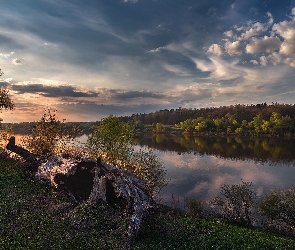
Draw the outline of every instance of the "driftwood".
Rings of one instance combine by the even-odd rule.
[[[142,224],[143,219],[150,209],[154,204],[153,200],[146,190],[146,185],[145,181],[123,170],[107,164],[99,159],[96,161],[85,159],[78,157],[58,155],[36,155],[31,153],[27,150],[19,146],[15,145],[15,138],[11,136],[6,148],[22,157],[26,162],[29,169],[35,172],[36,178],[42,182],[49,183],[53,188],[66,190],[73,199],[79,202],[84,201],[91,205],[101,201],[104,201],[111,205],[118,203],[123,204],[126,208],[127,212],[130,216],[130,222],[128,232],[129,238],[132,240],[139,231]]]

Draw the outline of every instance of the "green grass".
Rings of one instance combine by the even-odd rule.
[[[124,249],[126,242],[125,234],[128,224],[128,220],[120,209],[116,209],[103,204],[93,207],[82,204],[77,204],[61,193],[57,193],[49,187],[34,181],[33,176],[21,170],[21,164],[10,159],[0,158],[0,249],[120,249]],[[295,240],[285,236],[279,236],[270,232],[247,228],[215,220],[208,220],[189,217],[183,213],[177,213],[169,208],[160,206],[156,216],[148,221],[140,234],[135,241],[132,249],[150,249],[154,250],[161,249],[222,249],[226,250],[235,249],[295,249]]]
[[[220,249],[224,250],[237,249],[251,249],[260,250],[264,249],[268,250],[275,249],[295,249],[295,241],[291,238],[279,236],[273,233],[261,231],[227,223],[216,219],[213,220],[190,217],[184,214],[175,215],[170,211],[166,211],[166,213],[162,213],[154,222],[146,225],[139,238],[134,249],[179,249],[198,249],[202,250],[209,249]]]

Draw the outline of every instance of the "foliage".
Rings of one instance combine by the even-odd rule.
[[[102,157],[103,160],[113,165],[122,165],[122,161],[127,165],[125,160],[130,158],[129,155],[133,148],[131,144],[133,137],[133,127],[127,123],[120,121],[117,117],[111,116],[101,120],[100,124],[96,127],[90,136],[89,136],[87,145],[91,152],[92,157],[95,158]]]
[[[158,192],[161,187],[165,184],[164,176],[165,172],[162,164],[152,151],[136,150],[132,143],[134,132],[134,128],[127,123],[123,122],[118,118],[110,115],[108,118],[102,119],[100,123],[89,137],[87,144],[93,158],[101,157],[106,162],[116,166],[138,176],[147,181],[147,187],[152,192]]]
[[[10,126],[3,126],[0,122],[0,148],[1,148],[5,149],[4,148],[6,145],[8,141],[12,134],[12,127]]]
[[[222,185],[220,188],[220,195],[210,201],[214,208],[219,208],[219,212],[222,217],[231,221],[232,221],[244,224],[251,225],[252,219],[252,212],[255,200],[255,195],[254,191],[252,187],[252,183],[242,182],[242,184],[232,185]]]
[[[9,92],[9,90],[1,88],[0,89],[0,109],[8,109],[13,110],[14,106],[14,104],[12,100],[11,99],[8,94]],[[2,76],[4,74],[2,70],[0,68],[0,76]]]
[[[150,150],[148,151],[141,150],[137,151],[131,151],[131,159],[129,167],[127,170],[136,175],[147,182],[147,187],[150,192],[157,194],[160,190],[162,188],[166,185],[165,177],[165,173],[162,162],[161,162],[155,154]]]
[[[185,200],[185,204],[188,209],[190,215],[197,217],[202,217],[205,209],[205,202],[202,200],[198,198],[188,198]]]
[[[5,109],[13,110],[14,108],[14,104],[12,100],[9,95],[9,90],[1,88],[0,89],[0,110]],[[12,128],[10,127],[3,127],[2,123],[1,125],[2,119],[1,117],[0,120],[0,146],[2,149],[10,137],[12,130]],[[4,74],[2,70],[0,68],[0,76],[2,76]]]
[[[53,154],[62,154],[69,153],[76,148],[74,145],[76,136],[79,135],[79,130],[76,126],[67,127],[64,122],[59,121],[56,115],[56,111],[51,111],[49,107],[44,113],[41,118],[41,119],[35,122],[28,136],[23,136],[21,139],[23,147],[24,147],[33,153],[38,154],[46,153]]]
[[[264,135],[281,136],[295,133],[295,104],[286,104],[272,103],[272,105],[267,105],[265,102],[260,104],[252,105],[237,104],[235,105],[195,109],[189,109],[183,108],[167,110],[169,109],[162,110],[147,114],[134,114],[131,116],[121,117],[120,120],[127,122],[136,122],[146,126],[159,123],[165,125],[173,125],[177,128],[179,128],[186,132],[208,133],[234,133],[242,135]]]
[[[264,198],[260,204],[259,208],[262,215],[266,216],[270,223],[280,224],[280,222],[284,222],[288,227],[295,228],[295,186],[291,186],[291,187],[285,190],[277,190],[273,191],[264,197]]]

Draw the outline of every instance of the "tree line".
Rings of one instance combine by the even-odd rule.
[[[257,105],[251,104],[252,105],[239,104],[227,106],[213,107],[203,108],[197,109],[187,108],[169,109],[171,110],[166,109],[146,114],[147,113],[141,113],[133,114],[130,116],[123,116],[119,118],[125,121],[130,121],[139,122],[145,125],[150,125],[154,123],[161,123],[165,125],[173,125],[181,122],[189,118],[194,119],[201,117],[208,119],[213,119],[222,118],[226,116],[236,116],[237,121],[240,122],[243,120],[252,120],[257,114],[261,114],[262,119],[268,120],[274,111],[281,114],[284,116],[288,115],[292,118],[295,118],[295,104],[285,104],[273,103],[269,105],[267,103],[255,104]]]
[[[246,135],[264,135],[279,136],[291,134],[295,134],[295,105],[274,103],[270,105],[263,103],[262,104],[250,105],[242,105],[240,104],[227,106],[197,109],[180,109],[162,110],[148,114],[135,114],[131,116],[120,117],[121,120],[130,122],[139,130],[148,130],[155,132],[162,132],[170,126],[181,130],[188,133],[220,133]]]
[[[187,132],[210,132],[242,134],[252,134],[258,135],[265,134],[275,136],[279,136],[291,134],[295,134],[295,118],[292,118],[288,115],[283,116],[281,113],[276,112],[272,112],[269,119],[264,119],[260,113],[255,116],[252,120],[244,120],[240,121],[236,115],[231,115],[227,114],[225,117],[219,118],[211,119],[200,117],[193,119],[190,118],[186,120],[175,125],[175,126],[180,128]]]

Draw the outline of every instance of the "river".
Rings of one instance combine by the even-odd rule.
[[[167,172],[166,175],[169,181],[167,186],[163,188],[160,194],[163,203],[170,205],[173,201],[182,205],[185,198],[196,197],[206,200],[216,197],[219,193],[219,189],[221,185],[241,184],[243,181],[252,183],[258,198],[263,196],[273,190],[278,188],[283,189],[295,184],[295,140],[247,138],[205,137],[194,137],[158,135],[146,136],[137,138],[135,143],[143,147],[151,148],[158,157],[162,160]]]

